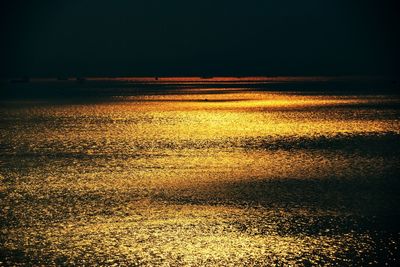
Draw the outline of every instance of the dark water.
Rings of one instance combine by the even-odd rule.
[[[311,91],[263,91],[249,83],[228,87],[179,81],[162,91],[127,91],[118,83],[116,90],[89,89],[102,92],[102,98],[12,98],[2,101],[0,109],[0,178],[1,238],[0,265],[170,265],[174,266],[187,265],[245,266],[252,265],[395,265],[399,260],[399,202],[400,101],[396,95]]]

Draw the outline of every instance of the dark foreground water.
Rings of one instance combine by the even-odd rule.
[[[266,91],[244,84],[227,87],[209,84],[181,82],[159,92],[155,84],[149,92],[126,90],[119,84],[117,89],[91,88],[91,92],[98,90],[103,98],[31,98],[26,100],[10,97],[0,103],[0,265],[143,265],[190,266],[313,265],[385,265],[394,266],[399,264],[400,226],[399,168],[400,158],[400,100],[393,94],[359,94],[314,91]]]

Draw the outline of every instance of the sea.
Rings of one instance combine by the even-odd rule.
[[[360,77],[125,77],[127,78],[35,79],[28,81],[3,81],[1,86],[0,115],[0,266],[98,265],[109,266],[333,266],[395,266],[399,264],[400,228],[398,224],[400,216],[400,98],[395,89],[399,87],[396,82]]]

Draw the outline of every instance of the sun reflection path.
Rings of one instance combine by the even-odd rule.
[[[238,91],[210,92],[201,93],[197,88],[195,93],[118,97],[106,102],[53,104],[49,103],[1,108],[0,151],[1,265],[169,265],[246,265],[361,265],[394,262],[398,251],[398,232],[389,224],[398,212],[399,137],[400,131],[398,99],[387,96],[308,95],[292,93],[274,93]]]

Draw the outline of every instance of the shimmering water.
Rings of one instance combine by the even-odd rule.
[[[399,260],[399,184],[400,118],[399,99],[392,95],[365,95],[254,91],[244,88],[193,88],[187,85],[159,94],[111,96],[97,101],[56,101],[52,100],[4,101],[0,109],[0,169],[1,247],[0,265],[70,264],[79,265],[218,265],[337,265],[396,264]]]

